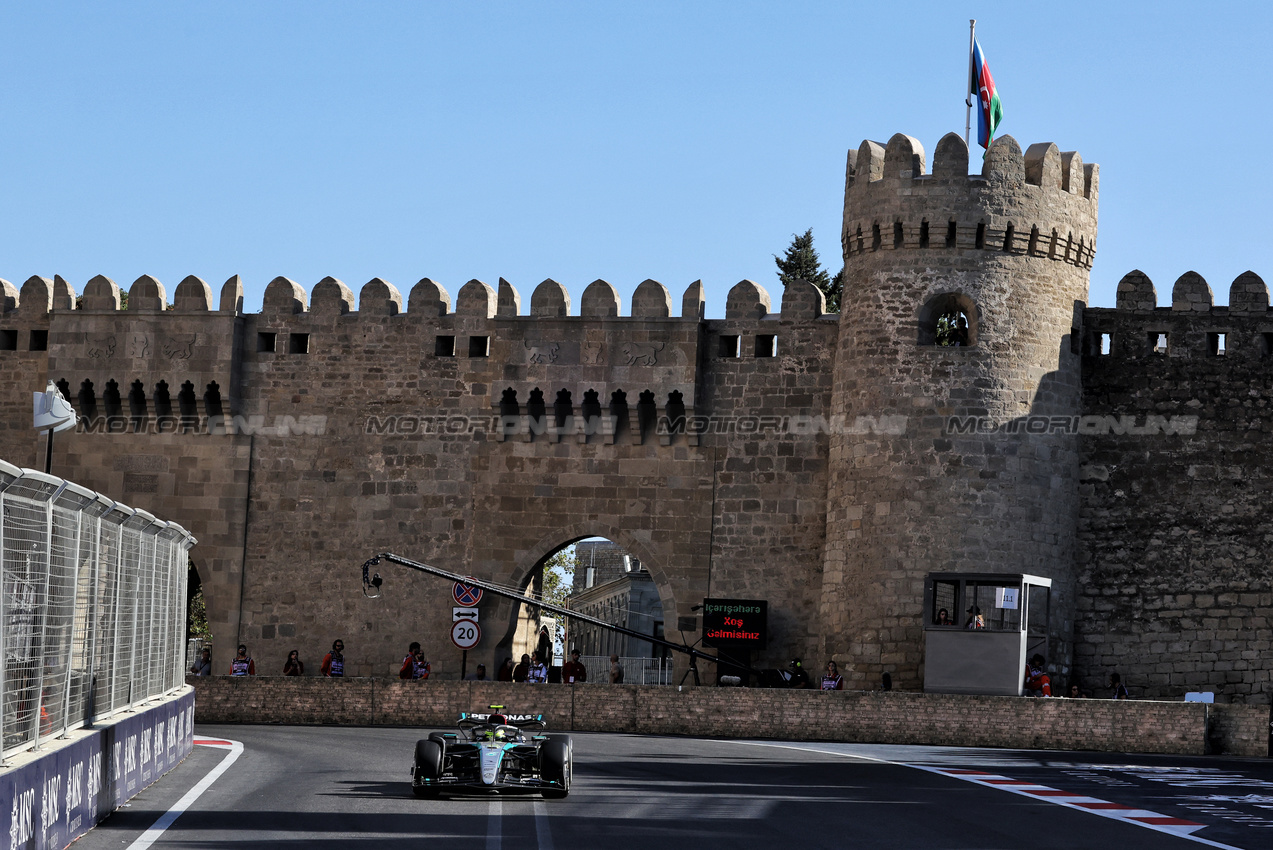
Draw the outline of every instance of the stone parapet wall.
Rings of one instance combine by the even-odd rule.
[[[212,677],[189,680],[196,689],[196,721],[203,723],[250,723],[396,725],[449,728],[461,711],[484,711],[489,704],[503,705],[512,713],[542,713],[552,730],[646,734],[1038,749],[1064,749],[1198,755],[1214,752],[1245,756],[1268,756],[1269,707],[1168,702],[1018,698],[888,692],[832,692],[702,688],[681,690],[630,685],[573,687],[464,682],[415,683],[381,679],[246,678]]]

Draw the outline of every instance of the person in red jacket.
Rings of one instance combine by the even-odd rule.
[[[1050,678],[1046,672],[1044,657],[1040,654],[1035,654],[1029,661],[1025,672],[1024,689],[1024,695],[1034,697],[1051,697]]]
[[[320,671],[324,677],[344,677],[343,641],[337,639],[332,646],[332,651],[325,656],[320,667]]]
[[[247,655],[247,647],[244,645],[238,645],[237,654],[231,664],[231,676],[239,677],[255,675],[255,668],[253,659]]]
[[[405,680],[426,680],[431,672],[431,666],[428,661],[424,659],[420,642],[411,642],[408,653],[404,658],[399,674],[399,678]]]

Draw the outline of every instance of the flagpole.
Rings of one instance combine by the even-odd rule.
[[[970,33],[968,71],[966,78],[965,89],[966,116],[965,139],[966,146],[970,147],[969,134],[970,136],[971,96],[973,92],[972,79],[974,59],[975,25],[975,19],[970,19]]]

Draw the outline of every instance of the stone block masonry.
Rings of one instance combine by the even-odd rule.
[[[57,382],[88,424],[56,439],[55,472],[184,525],[201,541],[191,555],[207,600],[218,673],[243,641],[263,672],[278,672],[291,648],[312,668],[339,637],[350,676],[392,676],[411,640],[423,643],[437,679],[458,678],[461,660],[449,639],[452,607],[445,582],[388,570],[382,599],[361,596],[358,565],[386,550],[516,588],[532,587],[547,556],[591,535],[611,539],[647,568],[661,601],[663,633],[696,639],[705,596],[768,600],[769,642],[751,664],[779,668],[798,655],[812,671],[834,658],[851,687],[872,687],[888,672],[899,690],[918,691],[925,675],[923,585],[928,572],[1027,573],[1052,578],[1051,621],[1044,648],[1055,689],[1096,691],[1116,669],[1134,696],[1178,700],[1188,691],[1215,690],[1221,703],[1267,705],[1273,692],[1273,535],[1266,520],[1273,486],[1273,322],[1266,283],[1250,272],[1232,282],[1228,307],[1217,307],[1205,279],[1186,272],[1161,308],[1152,281],[1135,271],[1120,283],[1116,308],[1088,308],[1088,278],[1096,250],[1100,169],[1049,143],[1022,147],[1004,135],[970,175],[968,148],[954,133],[937,142],[931,166],[919,141],[899,133],[885,144],[866,141],[848,154],[844,188],[842,314],[827,316],[821,291],[797,280],[777,295],[746,279],[730,289],[723,318],[705,317],[702,282],[689,283],[677,299],[657,280],[639,282],[626,306],[613,284],[596,280],[574,295],[551,278],[534,286],[526,306],[513,283],[470,280],[454,293],[424,277],[405,294],[377,277],[356,291],[331,277],[307,289],[281,276],[268,284],[260,313],[244,312],[242,280],[229,278],[218,293],[192,275],[172,291],[148,275],[132,283],[125,312],[120,287],[103,275],[85,282],[81,299],[62,277],[0,284],[0,458],[34,466],[43,445],[30,429],[30,393]],[[467,661],[494,671],[513,648],[520,606],[488,599],[481,608],[482,639]],[[937,345],[939,325],[963,321],[962,345]]]
[[[833,692],[711,688],[677,690],[669,687],[531,685],[489,682],[405,682],[385,679],[251,678],[207,677],[189,679],[196,690],[196,720],[201,723],[257,723],[418,726],[427,729],[452,729],[460,712],[485,711],[490,704],[504,705],[509,712],[543,714],[551,730],[751,739],[803,740],[1033,749],[1088,750],[1137,753],[1268,755],[1269,707],[1170,702],[1046,699],[849,691]]]

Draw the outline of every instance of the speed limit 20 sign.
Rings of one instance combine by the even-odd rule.
[[[451,632],[451,639],[455,646],[463,650],[473,649],[479,642],[481,637],[481,629],[477,622],[470,620],[463,619],[454,622]]]

